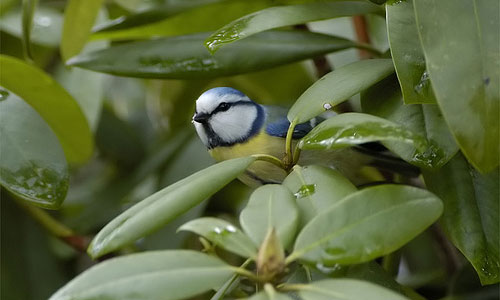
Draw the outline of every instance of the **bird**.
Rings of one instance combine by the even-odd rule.
[[[257,154],[270,155],[282,160],[286,156],[285,141],[290,124],[287,118],[287,108],[259,104],[240,91],[230,87],[216,87],[203,92],[195,102],[195,112],[192,118],[192,122],[199,137],[212,157],[218,162],[234,158],[249,156]],[[342,148],[333,150],[321,151],[314,150],[302,151],[297,163],[301,165],[318,164],[325,165],[338,170],[351,180],[359,183],[359,170],[366,164],[373,160],[365,151],[356,151],[352,148]],[[265,184],[281,183],[288,174],[287,170],[267,161],[258,160],[251,164],[247,169],[238,179],[249,186],[254,187]],[[292,136],[293,146],[325,118],[317,117],[295,127]]]

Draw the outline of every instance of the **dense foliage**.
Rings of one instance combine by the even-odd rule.
[[[0,162],[2,251],[1,256],[2,298],[7,299],[298,299],[497,299],[500,279],[499,161],[500,3],[495,0],[302,1],[298,0],[7,0],[0,2]],[[290,107],[287,117],[292,127],[333,109],[342,112],[323,121],[297,143],[296,149],[284,144],[285,157],[251,156],[214,163],[190,125],[196,97],[209,87],[233,86],[260,103]],[[396,156],[420,169],[420,177],[370,169],[365,171],[362,184],[348,180],[341,172],[321,165],[297,165],[302,150],[324,152],[379,141]],[[258,160],[271,161],[289,172],[283,184],[267,184],[252,190],[235,179]]]

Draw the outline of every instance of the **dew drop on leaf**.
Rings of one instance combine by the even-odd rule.
[[[298,191],[294,194],[297,198],[298,199],[308,196],[309,196],[315,193],[315,184],[312,184],[308,185],[302,185]]]

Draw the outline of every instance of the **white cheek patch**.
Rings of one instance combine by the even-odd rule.
[[[220,112],[213,115],[209,122],[215,134],[221,138],[221,140],[227,143],[232,143],[246,139],[252,130],[252,126],[257,116],[257,107],[253,105],[237,105],[224,112]]]
[[[192,123],[194,124],[196,131],[199,137],[203,144],[207,147],[209,147],[208,138],[205,129],[204,129],[202,124],[197,122]]]

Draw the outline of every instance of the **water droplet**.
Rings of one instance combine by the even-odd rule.
[[[396,5],[404,2],[407,0],[390,0],[392,1],[388,1],[387,4],[392,5]]]
[[[217,227],[216,228],[215,226],[214,231],[216,234],[221,234],[222,232],[221,228]]]
[[[325,265],[321,263],[317,263],[316,266],[317,269],[321,272],[328,275],[329,274],[331,274],[342,269],[342,266],[338,264],[336,264],[330,267],[331,266],[325,266]]]
[[[315,193],[315,184],[311,184],[309,185],[302,185],[298,191],[294,194],[296,197],[298,199],[309,196]]]
[[[417,94],[424,95],[428,92],[428,89],[430,84],[429,75],[427,71],[424,71],[421,77],[419,82],[414,88],[414,89]]]
[[[51,25],[52,24],[52,20],[49,17],[45,16],[36,16],[34,20],[36,24],[43,27],[47,27]]]
[[[228,232],[232,232],[233,233],[237,231],[237,230],[233,225],[229,225],[224,229],[227,230]]]
[[[413,161],[423,166],[430,168],[438,167],[442,165],[446,156],[443,149],[436,145],[434,141],[430,141],[429,143],[421,145],[424,147],[415,147],[417,148],[413,156]]]
[[[9,96],[9,92],[5,90],[1,89],[0,90],[0,101],[6,100]]]
[[[11,170],[6,168],[1,168],[2,178],[8,184],[12,192],[21,194],[29,200],[32,200],[40,204],[45,204],[54,203],[64,199],[68,188],[68,178],[66,173],[46,168],[37,167],[38,163],[30,161],[22,167],[15,170]]]
[[[334,107],[329,103],[324,103],[323,106],[324,109],[326,110],[330,110]]]

